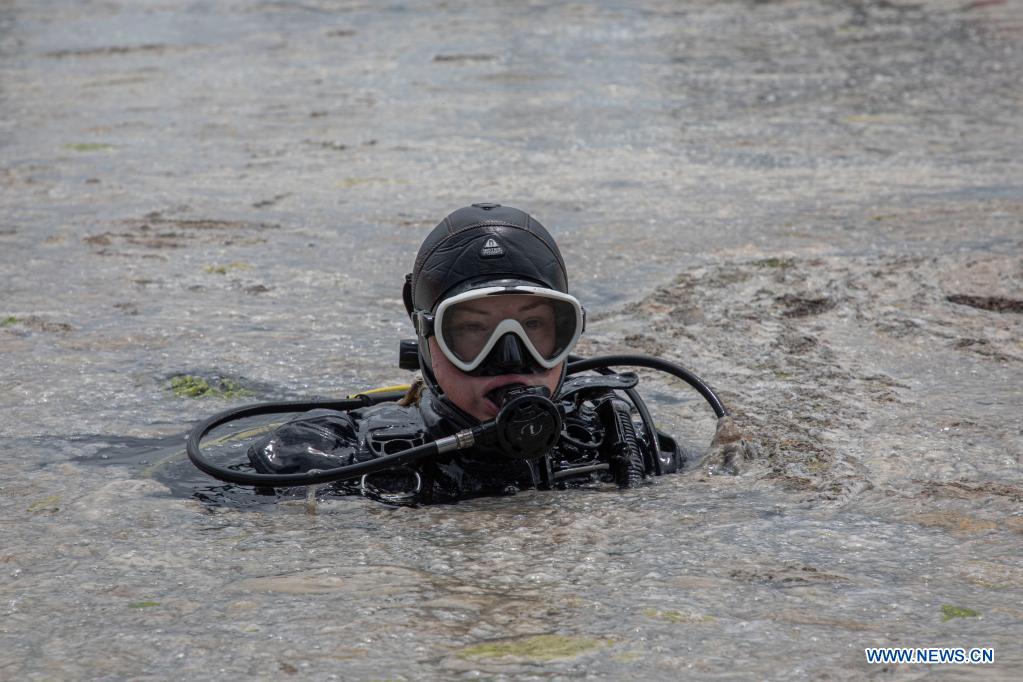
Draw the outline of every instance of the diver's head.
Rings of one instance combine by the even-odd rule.
[[[451,213],[430,233],[419,250],[413,272],[406,277],[403,298],[416,329],[422,373],[429,387],[442,399],[471,417],[484,421],[495,416],[504,390],[515,385],[544,385],[555,395],[564,377],[566,358],[584,328],[584,313],[577,300],[567,293],[567,274],[561,254],[550,233],[532,217],[518,209],[492,204],[475,204]]]

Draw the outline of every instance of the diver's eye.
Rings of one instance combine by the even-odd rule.
[[[547,320],[540,318],[531,318],[526,320],[524,324],[525,328],[531,330],[537,330],[545,328],[548,324]]]
[[[463,322],[455,325],[454,332],[461,334],[475,334],[484,333],[486,330],[486,326],[478,322]]]

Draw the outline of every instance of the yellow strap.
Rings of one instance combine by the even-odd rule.
[[[398,391],[407,392],[412,386],[408,384],[403,384],[401,385],[396,385],[383,387],[362,391],[356,394],[348,396],[350,398],[354,398],[360,395],[369,395],[388,392],[400,392]]]

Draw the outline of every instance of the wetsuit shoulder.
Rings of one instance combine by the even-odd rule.
[[[299,473],[315,469],[330,469],[348,465],[405,449],[424,442],[425,436],[421,418],[416,407],[403,407],[393,403],[385,403],[377,406],[344,412],[329,410],[314,410],[303,414],[283,424],[248,448],[248,457],[254,468],[261,473]]]

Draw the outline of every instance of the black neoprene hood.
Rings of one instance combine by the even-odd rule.
[[[433,229],[420,247],[412,273],[407,278],[403,297],[410,316],[415,311],[432,311],[439,301],[462,290],[484,286],[497,280],[519,280],[567,293],[567,274],[563,259],[553,238],[543,225],[521,210],[496,204],[482,203],[462,208],[450,214]]]

